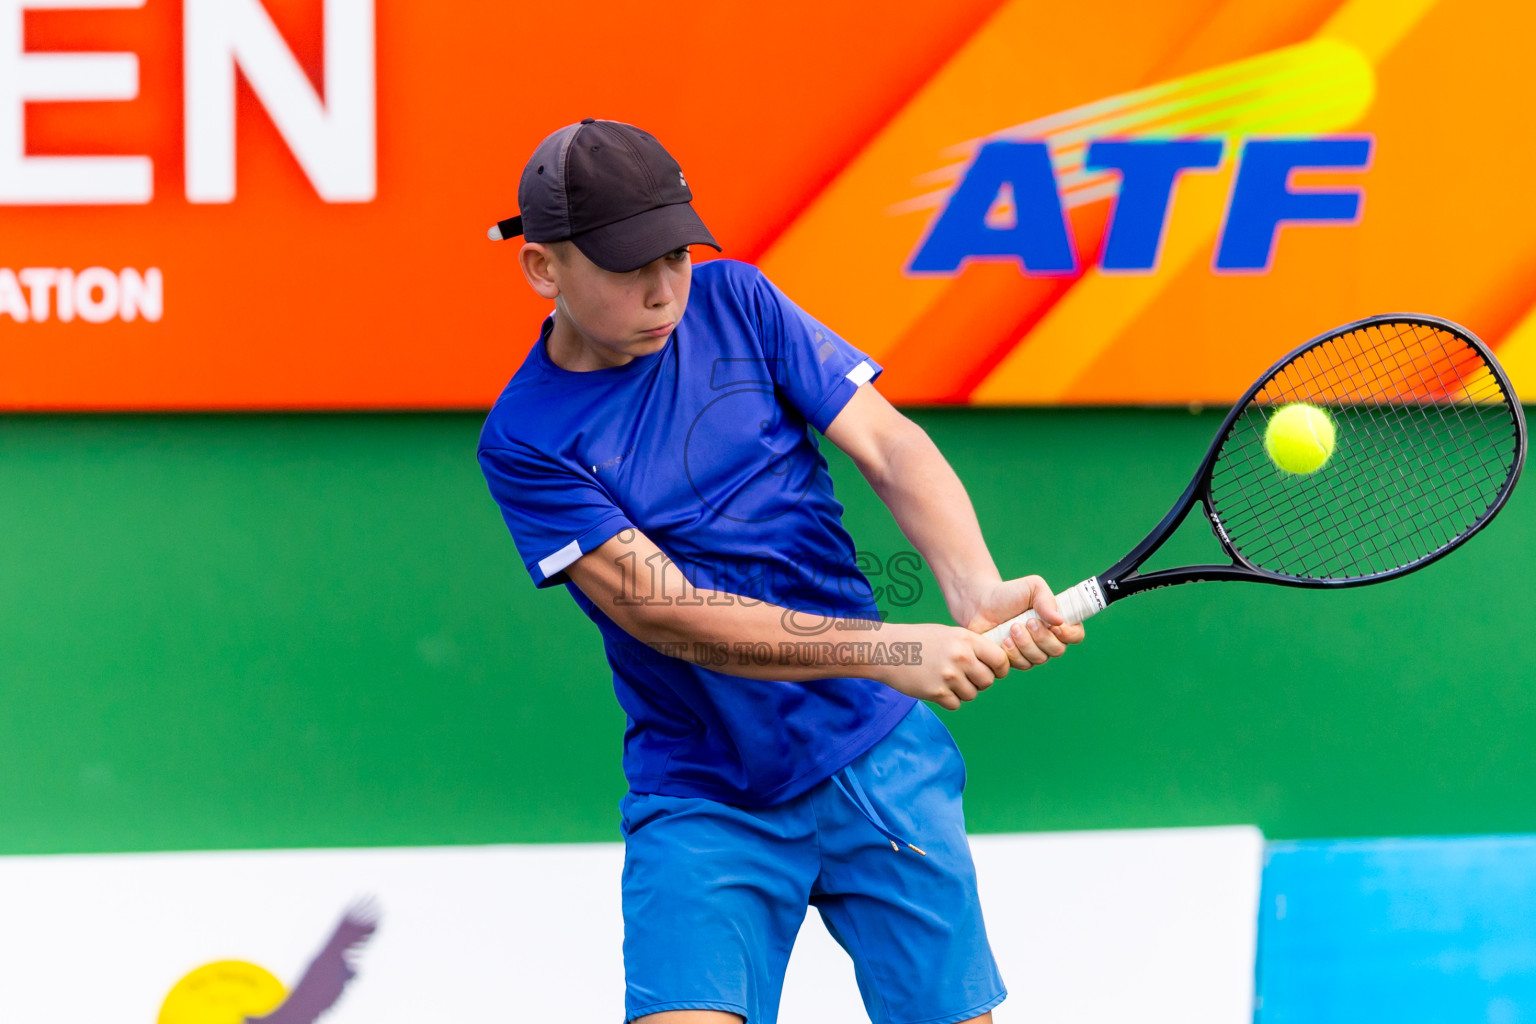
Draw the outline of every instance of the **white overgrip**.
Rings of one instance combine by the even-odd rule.
[[[1066,624],[1078,624],[1103,610],[1106,604],[1096,578],[1091,577],[1055,596]],[[1023,623],[1030,619],[1039,619],[1038,613],[1032,609],[987,631],[983,635],[999,645],[1009,633],[1013,625]]]

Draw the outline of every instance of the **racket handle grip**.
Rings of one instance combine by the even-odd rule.
[[[1106,603],[1096,577],[1091,577],[1055,596],[1066,624],[1079,624],[1104,609]],[[1013,625],[1039,618],[1039,614],[1032,609],[987,631],[983,635],[999,645],[1009,633]]]

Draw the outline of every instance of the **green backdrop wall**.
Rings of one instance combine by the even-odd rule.
[[[622,723],[593,630],[562,591],[534,592],[473,460],[480,415],[4,417],[0,432],[0,853],[616,839]],[[1536,832],[1536,638],[1531,621],[1536,563],[1536,496],[1528,483],[1497,522],[1465,550],[1417,575],[1385,586],[1328,594],[1239,585],[1174,588],[1124,603],[1090,624],[1088,643],[1057,664],[1009,679],[948,720],[969,759],[968,816],[975,832],[1256,823],[1271,837]],[[1180,411],[916,411],[966,482],[1005,573],[1041,572],[1060,588],[1106,566],[1164,512],[1202,454],[1219,418]],[[883,561],[908,546],[854,469],[827,445],[850,528],[861,547]],[[893,618],[941,619],[942,602],[927,575],[922,597]],[[1178,539],[1192,553],[1209,544],[1202,528]]]

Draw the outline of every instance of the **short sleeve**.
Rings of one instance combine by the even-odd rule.
[[[482,448],[479,452],[480,466],[528,571],[539,588],[568,581],[565,568],[633,523],[594,480],[535,451],[519,448]]]
[[[775,384],[817,430],[823,433],[861,385],[878,377],[883,367],[802,310],[764,276],[756,274],[753,281],[753,299],[765,353]]]

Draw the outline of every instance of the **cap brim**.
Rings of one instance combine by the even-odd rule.
[[[696,244],[708,245],[719,251],[720,247],[689,203],[679,203],[655,208],[614,223],[574,236],[570,239],[584,255],[600,268],[616,273],[625,273],[636,270],[674,251]]]

